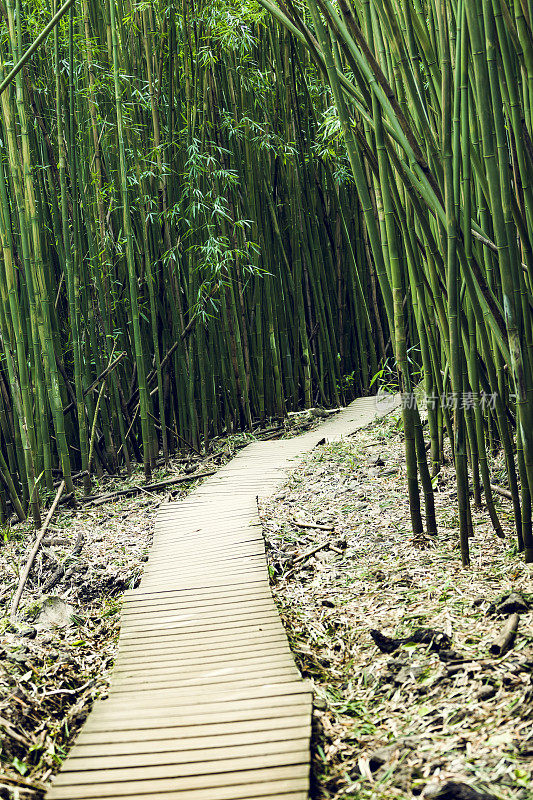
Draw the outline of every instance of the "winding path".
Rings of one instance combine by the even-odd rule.
[[[97,702],[48,793],[47,800],[65,800],[106,798],[150,800],[248,800],[259,798],[282,800],[308,800],[312,692],[295,667],[284,630],[271,596],[261,527],[257,513],[257,497],[270,494],[302,456],[324,438],[331,440],[345,436],[389,412],[397,403],[395,397],[376,406],[375,398],[361,398],[312,431],[291,439],[253,443],[240,452],[234,459],[182,501],[163,505],[157,517],[153,548],[139,588],[125,594],[118,655],[112,675],[108,699]]]

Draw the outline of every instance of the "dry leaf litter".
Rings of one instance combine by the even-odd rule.
[[[531,567],[524,564],[514,548],[510,502],[499,497],[496,502],[508,541],[496,539],[484,511],[473,509],[475,532],[471,541],[472,567],[465,571],[460,564],[453,469],[449,464],[441,471],[436,492],[439,533],[435,541],[414,542],[411,534],[400,418],[398,412],[343,441],[316,448],[292,475],[283,489],[261,504],[273,591],[301,672],[314,683],[313,797],[318,799],[403,800],[414,797],[437,797],[441,800],[530,800],[533,796],[533,635],[531,610],[521,614],[515,644],[500,658],[489,657],[489,647],[505,623],[505,615],[490,613],[500,600],[515,591],[532,609]],[[406,640],[419,628],[429,628],[452,641],[447,652],[429,644],[402,643],[390,654],[379,652],[369,630]],[[493,480],[504,477],[501,463],[493,463]]]
[[[142,485],[142,473],[138,468],[130,478],[100,478],[94,482],[93,491],[102,493],[91,503],[80,503],[76,509],[61,507],[54,519],[36,559],[20,605],[15,626],[9,623],[9,606],[33,542],[33,532],[30,522],[0,529],[4,541],[0,549],[0,723],[0,798],[41,798],[49,778],[58,770],[96,698],[105,697],[117,647],[122,593],[138,585],[150,548],[156,511],[162,503],[183,497],[198,485],[198,479],[160,492],[141,490],[133,496],[105,500],[108,493]],[[296,435],[317,425],[323,414],[319,411],[292,415],[283,423],[275,422],[250,434],[234,434],[212,441],[209,455],[174,459],[169,465],[154,472],[153,482],[215,469],[228,461],[241,448],[253,440]]]
[[[495,798],[522,800],[530,797],[533,705],[531,686],[531,614],[522,615],[516,645],[501,659],[486,659],[488,645],[501,628],[501,619],[484,614],[492,602],[514,590],[528,598],[530,570],[491,534],[483,514],[476,514],[473,572],[461,573],[458,562],[451,471],[444,470],[437,496],[440,527],[439,541],[422,550],[412,542],[409,527],[401,436],[394,415],[342,444],[322,446],[294,473],[285,489],[263,507],[274,589],[300,668],[315,684],[314,794],[318,798],[356,797],[371,800],[428,795],[451,779],[489,790]],[[187,494],[198,481],[161,493],[148,493],[61,512],[54,520],[23,597],[17,626],[10,626],[7,615],[17,579],[31,545],[31,528],[19,524],[5,530],[0,558],[4,577],[0,590],[0,797],[40,798],[97,697],[104,697],[117,646],[122,592],[138,584],[149,550],[155,513],[161,503]],[[464,662],[443,664],[426,646],[403,645],[391,656],[381,654],[368,634],[371,627],[399,637],[424,624],[448,633]],[[156,474],[154,480],[219,466],[252,438],[246,435],[235,435],[215,442],[210,456],[177,460]],[[322,414],[306,413],[256,433],[257,439],[295,435],[319,422]],[[140,483],[139,473],[127,481],[99,481],[106,493]],[[499,512],[511,530],[509,504],[502,500]],[[41,590],[62,572],[59,582],[48,595]],[[303,528],[296,524],[318,523],[323,529]]]

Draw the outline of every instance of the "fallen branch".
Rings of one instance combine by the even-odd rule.
[[[510,491],[504,488],[497,485],[490,484],[490,487],[492,491],[509,500],[513,500],[512,495]]]
[[[83,392],[83,396],[85,397],[97,387],[102,380],[106,379],[109,374],[114,370],[125,356],[125,352],[121,354],[99,374],[95,380]],[[63,409],[63,413],[66,414],[73,410],[76,406],[76,402],[72,402]]]
[[[84,391],[84,396],[88,395],[92,391],[96,388],[101,381],[108,377],[108,376],[115,368],[125,356],[127,353],[123,352],[103,370],[95,380]]]
[[[507,620],[499,636],[492,643],[489,648],[489,651],[492,655],[499,656],[503,655],[513,644],[519,621],[519,615],[515,612]]]
[[[72,475],[71,476],[72,481],[75,481],[80,479],[84,477],[88,474],[87,470],[84,470],[79,472]],[[56,488],[61,484],[61,480],[56,480],[53,485],[55,489]],[[65,502],[65,495],[62,502]],[[62,474],[60,469],[58,474]]]
[[[41,545],[65,487],[65,481],[62,482],[57,492],[51,507],[41,528],[36,538],[35,542],[20,578],[19,583],[10,608],[10,621],[15,622],[17,609],[34,561],[38,551]]]
[[[65,563],[72,558],[75,558],[79,556],[83,548],[84,542],[84,537],[82,532],[80,531],[77,537],[75,545],[73,549],[62,564],[59,564],[41,590],[43,594],[46,594],[61,581],[65,573]]]
[[[316,529],[326,531],[333,531],[335,526],[328,525],[324,525],[316,523],[312,523],[304,522],[293,519],[294,524],[298,527],[302,528],[311,529]]]
[[[61,505],[72,505],[74,508],[76,505],[76,499],[74,491],[69,493],[65,494],[61,497],[60,502]]]
[[[128,496],[146,491],[159,491],[173,485],[195,480],[215,474],[217,470],[210,470],[203,472],[195,473],[165,480],[150,484],[137,485],[129,487],[125,489],[106,494],[96,495],[92,495],[81,499],[80,502],[84,504],[100,504],[114,499],[119,497]]]
[[[442,650],[448,650],[452,643],[450,638],[446,633],[429,628],[417,628],[413,633],[405,637],[399,638],[392,638],[387,636],[377,629],[371,629],[370,634],[374,642],[380,651],[389,654],[393,652],[403,644],[407,644],[411,643],[429,645],[431,649],[438,652]]]
[[[5,788],[12,789],[12,787],[24,787],[26,791],[41,795],[45,790],[44,785],[34,780],[28,779],[18,774],[10,773],[10,774],[3,772],[1,779],[0,788]]]
[[[26,737],[17,732],[10,722],[2,717],[0,717],[0,728],[3,728],[11,738],[28,747],[32,747],[35,743],[31,741]]]
[[[305,560],[312,555],[320,550],[330,546],[330,540],[328,539],[322,541],[316,545],[310,548],[300,555],[296,557],[293,561],[294,566],[282,576],[286,579],[292,575],[296,571],[298,564]]]
[[[179,346],[182,341],[185,341],[192,331],[197,322],[199,314],[192,317],[178,338],[166,353],[160,363],[160,370],[163,372],[170,360],[172,356]],[[148,388],[157,377],[157,372],[155,368],[155,355],[152,361],[152,368],[146,377],[146,384]],[[127,402],[127,407],[129,408],[137,398],[139,393],[138,386],[131,394],[129,399]],[[209,293],[208,298],[214,294],[214,289]]]

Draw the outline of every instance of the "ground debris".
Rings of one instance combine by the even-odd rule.
[[[451,643],[451,638],[444,633],[428,628],[417,628],[413,633],[405,637],[395,638],[388,637],[378,630],[370,629],[370,635],[381,652],[388,653],[392,653],[403,644],[422,644],[429,645],[432,650],[439,651],[442,649],[449,650]]]
[[[73,622],[74,609],[73,606],[56,596],[45,597],[37,606],[36,611],[35,624],[37,629],[44,629],[54,627],[65,628]],[[20,635],[25,635],[22,631]]]
[[[530,609],[530,603],[520,594],[516,592],[512,592],[505,596],[499,601],[495,603],[491,603],[487,612],[490,615],[494,614],[501,615],[527,613]]]
[[[34,535],[30,522],[4,528],[4,545],[0,551],[0,570],[4,578],[0,584],[0,798],[40,800],[52,775],[58,770],[95,700],[105,697],[117,649],[122,593],[138,585],[151,545],[154,519],[160,505],[186,496],[204,475],[227,463],[243,446],[263,435],[262,428],[253,433],[237,433],[213,439],[209,453],[177,457],[153,472],[153,483],[164,490],[159,495],[142,484],[142,469],[139,465],[131,476],[103,477],[94,481],[94,493],[99,495],[97,505],[79,504],[74,510],[61,507],[47,533],[32,568],[16,622],[11,624],[7,612]],[[275,436],[290,436],[318,423],[316,418],[301,420],[297,417],[276,426]],[[43,608],[48,622],[44,626]]]
[[[327,443],[312,452],[273,498],[260,502],[272,587],[300,671],[314,683],[313,800],[425,800],[427,791],[451,784],[467,786],[500,800],[529,800],[533,773],[531,725],[533,718],[532,651],[531,568],[508,548],[514,526],[505,499],[497,509],[507,534],[507,543],[492,536],[490,522],[479,509],[473,509],[475,529],[471,542],[472,570],[461,570],[458,549],[457,516],[449,495],[455,490],[452,466],[443,468],[436,496],[439,531],[422,550],[413,542],[405,484],[405,461],[401,434],[395,413],[341,443]],[[486,615],[490,604],[497,605],[515,593],[527,602],[513,648],[495,658],[488,649],[501,630],[503,614]],[[331,526],[345,547],[322,547],[296,564],[295,559],[326,541],[323,531],[296,528],[295,517]],[[377,651],[371,629],[401,644],[389,654]],[[418,644],[412,639],[416,630],[429,630],[442,635]],[[384,461],[378,470],[368,466],[369,459]],[[502,467],[497,461],[490,466],[495,473]],[[432,650],[431,641],[439,641],[441,647]]]
[[[496,796],[483,791],[479,791],[465,784],[452,781],[448,781],[443,787],[436,788],[435,792],[425,793],[425,797],[435,800],[496,800]]]
[[[514,641],[519,621],[519,615],[514,612],[507,620],[502,630],[497,638],[490,644],[489,651],[492,655],[501,656],[511,647]]]

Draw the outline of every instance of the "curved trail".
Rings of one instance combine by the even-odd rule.
[[[376,398],[361,398],[314,430],[292,439],[253,443],[241,451],[235,458],[182,501],[164,505],[158,514],[153,547],[139,588],[126,593],[122,616],[118,656],[112,675],[108,699],[97,702],[47,795],[50,800],[112,798],[150,800],[249,800],[262,797],[280,800],[308,800],[312,691],[296,669],[282,625],[270,593],[263,538],[257,511],[257,497],[271,494],[302,455],[323,439],[342,438],[396,407],[396,397],[376,405]]]

